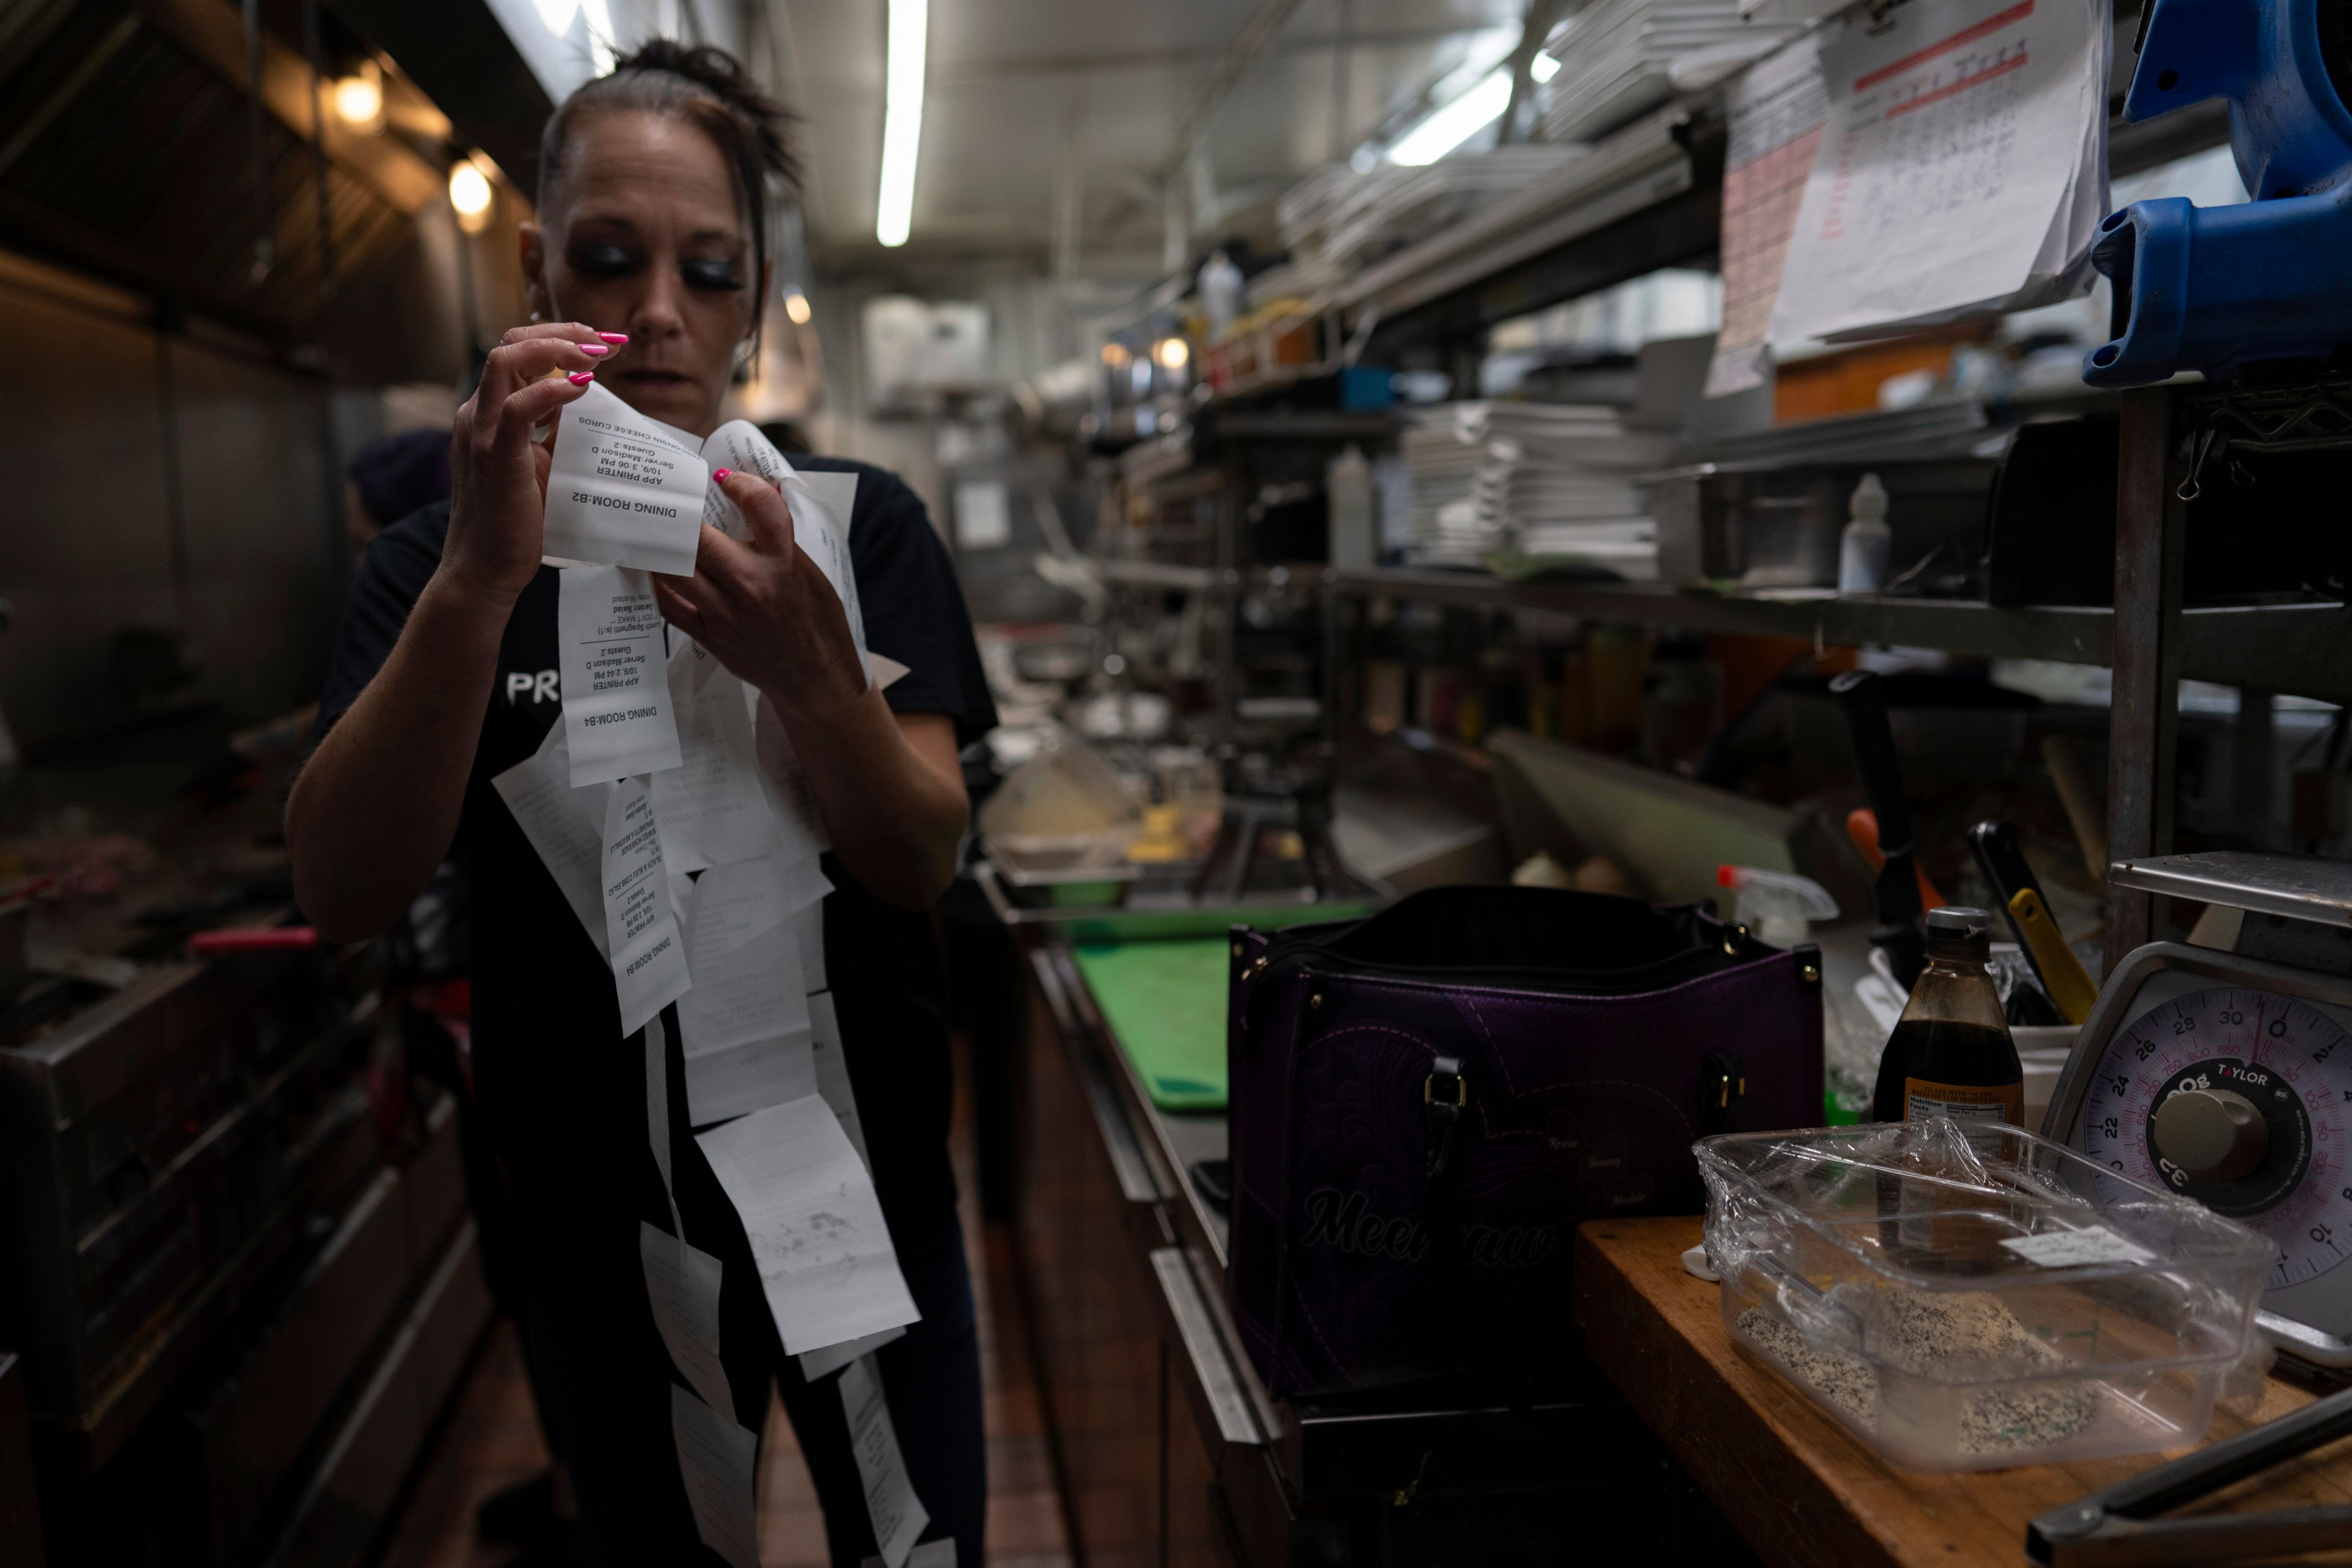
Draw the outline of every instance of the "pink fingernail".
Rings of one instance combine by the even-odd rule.
[[[582,352],[593,356],[601,356],[611,353],[611,346],[602,343],[587,343],[577,345]]]
[[[613,332],[600,332],[598,336],[609,344],[625,344],[629,340],[627,333]]]
[[[732,470],[722,468],[716,470],[713,475],[714,481],[723,483],[730,476]]]
[[[593,380],[593,372],[581,372],[569,374],[566,379],[574,385],[585,385]]]

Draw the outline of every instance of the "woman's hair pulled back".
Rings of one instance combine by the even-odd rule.
[[[617,58],[611,71],[578,88],[548,120],[541,142],[537,205],[543,218],[556,211],[567,197],[572,142],[580,126],[590,117],[609,112],[644,112],[683,117],[709,135],[729,166],[750,220],[754,263],[750,284],[756,296],[762,289],[768,254],[770,178],[790,192],[798,188],[799,163],[789,136],[796,116],[761,89],[731,55],[719,48],[656,38]],[[754,332],[764,300],[754,299]]]

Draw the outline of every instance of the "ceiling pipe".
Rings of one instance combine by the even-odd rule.
[[[1161,169],[1162,179],[1171,181],[1181,178],[1195,144],[1223,100],[1297,10],[1299,0],[1265,0],[1225,50],[1178,126],[1171,152]]]

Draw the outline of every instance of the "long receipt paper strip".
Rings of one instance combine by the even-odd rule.
[[[614,978],[624,1035],[644,1030],[648,1128],[666,1193],[672,1187],[666,1007],[676,1003],[689,1124],[744,1226],[779,1336],[811,1381],[838,1373],[881,1563],[899,1568],[948,1542],[914,1550],[926,1517],[906,1476],[872,1355],[919,1316],[900,1273],[872,1179],[822,960],[823,826],[772,707],[700,648],[661,623],[648,574],[691,574],[702,523],[747,539],[745,519],[708,476],[716,466],[749,470],[783,488],[798,542],[835,588],[870,678],[887,681],[904,669],[867,652],[846,536],[856,476],[796,473],[751,426],[735,421],[700,445],[593,387],[561,417],[548,488],[545,552],[562,572],[558,606],[562,713],[534,756],[493,782]],[[706,1544],[739,1568],[756,1564],[754,1434],[738,1424],[719,1342],[721,1261],[687,1241],[673,1199],[670,1230],[642,1224],[639,1247],[653,1316],[682,1383],[673,1386],[672,1433],[698,1531]]]

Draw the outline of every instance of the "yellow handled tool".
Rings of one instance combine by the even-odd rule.
[[[2096,998],[2096,986],[2059,931],[2034,889],[2021,889],[2009,904],[2011,913],[2059,1014],[2071,1026],[2084,1022]]]

